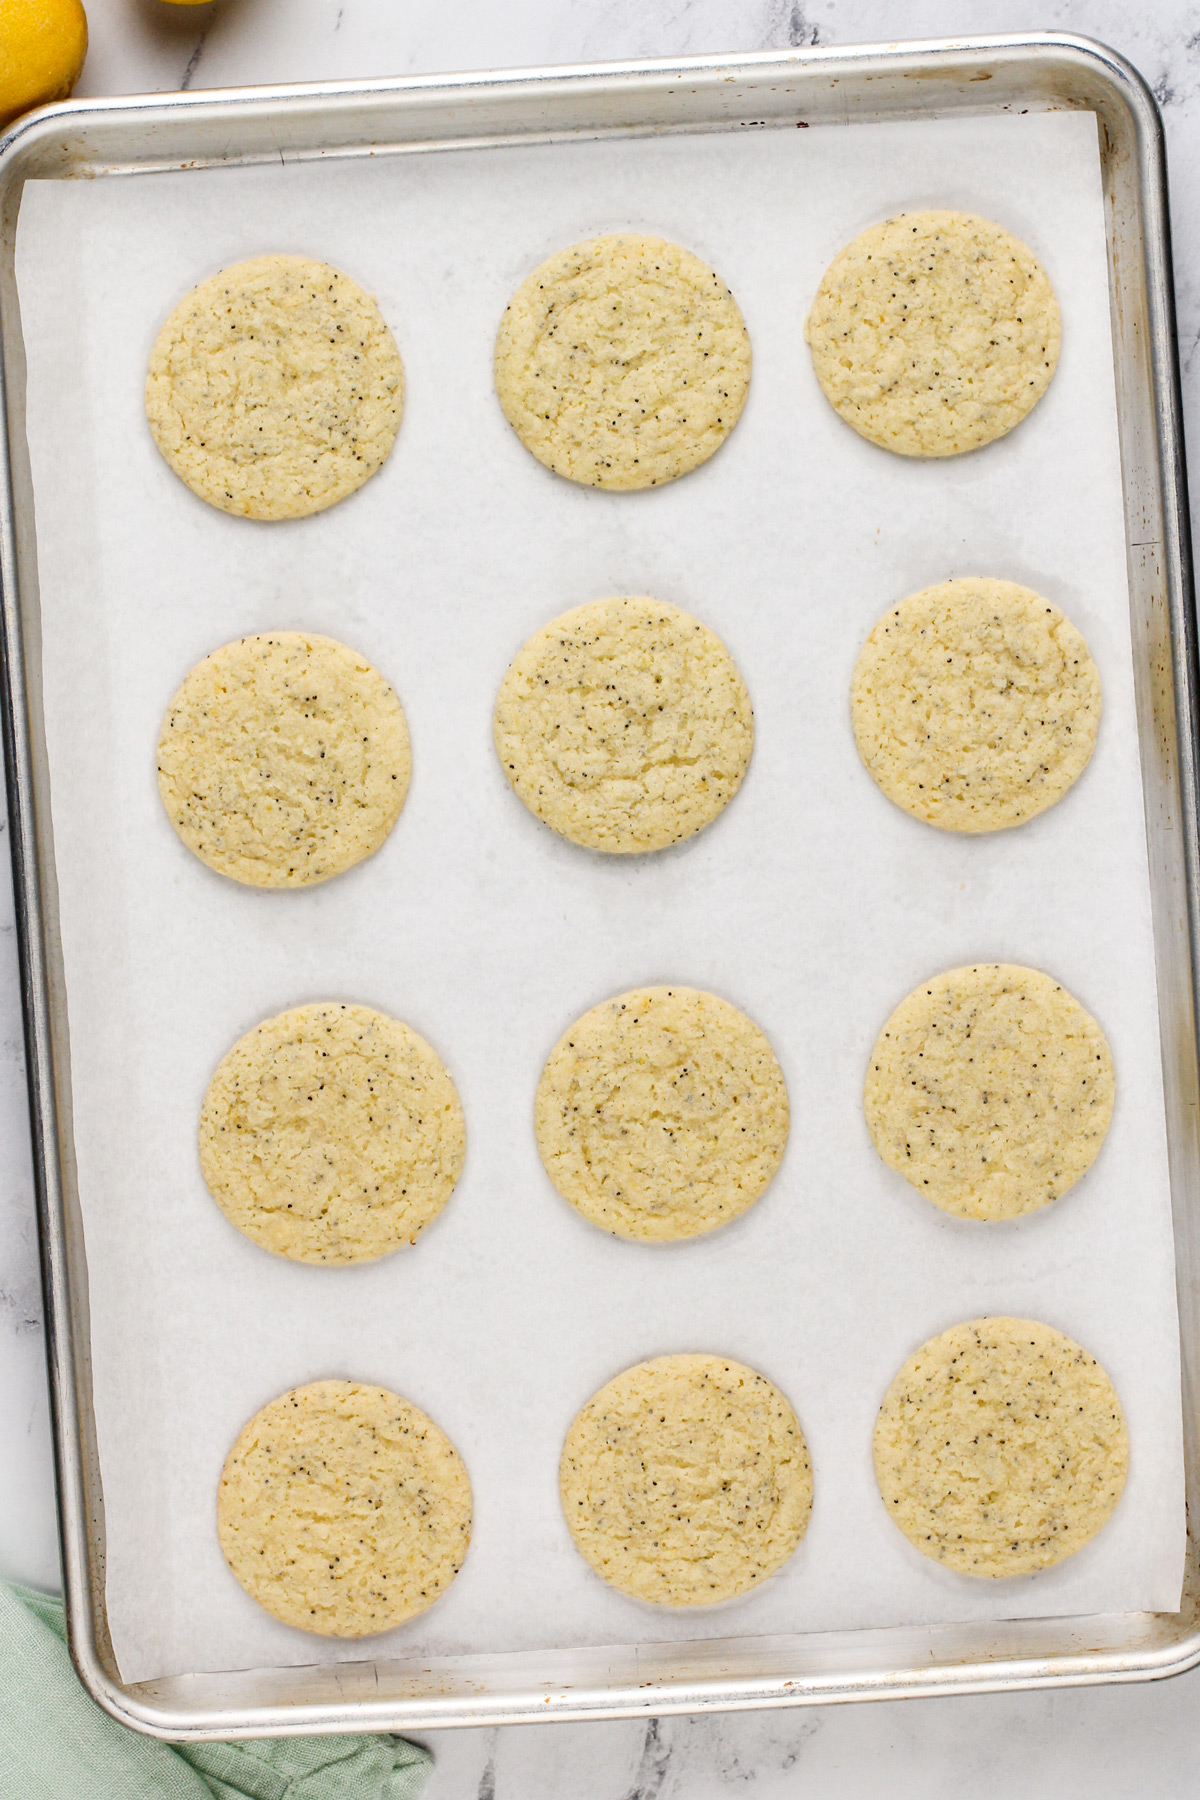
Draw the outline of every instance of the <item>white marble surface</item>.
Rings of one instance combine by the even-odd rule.
[[[202,6],[171,6],[160,0],[87,0],[92,42],[80,94],[429,71],[1045,28],[1083,32],[1117,46],[1141,68],[1163,104],[1170,150],[1180,335],[1190,450],[1200,455],[1200,17],[1187,0],[860,0],[506,0],[217,0]],[[877,1794],[980,1800],[1113,1800],[1135,1793],[1154,1800],[1194,1794],[1200,1757],[1200,1670],[1174,1681],[1140,1686],[657,1721],[432,1734],[436,1767],[427,1800],[722,1800],[751,1789],[758,1800],[853,1800]],[[56,1586],[57,1563],[12,918],[7,879],[0,875],[0,1481],[0,1574]]]

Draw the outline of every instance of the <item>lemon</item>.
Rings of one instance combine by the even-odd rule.
[[[17,116],[37,106],[69,96],[82,69],[87,47],[87,20],[81,0],[0,0],[0,127],[5,127]]]

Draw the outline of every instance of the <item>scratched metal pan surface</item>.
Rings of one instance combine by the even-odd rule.
[[[105,1614],[105,1522],[92,1404],[87,1272],[72,1150],[71,1077],[42,713],[36,543],[24,414],[24,355],[14,269],[16,221],[24,181],[406,151],[781,122],[846,122],[1068,107],[1096,114],[1103,178],[1140,742],[1148,832],[1178,1278],[1189,1513],[1200,1511],[1200,1165],[1195,944],[1200,940],[1200,847],[1197,832],[1197,657],[1181,427],[1163,140],[1156,104],[1137,72],[1112,51],[1084,39],[1041,34],[591,67],[163,95],[61,104],[20,121],[0,145],[0,392],[7,429],[0,438],[0,575],[3,585],[3,723],[65,1581],[72,1653],[83,1682],[101,1705],[134,1729],[172,1739],[202,1739],[617,1717],[1148,1679],[1179,1672],[1200,1660],[1200,1560],[1190,1537],[1181,1611],[732,1639],[661,1645],[230,1671],[124,1683],[113,1656]]]

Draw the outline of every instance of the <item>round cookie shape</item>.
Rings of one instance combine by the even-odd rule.
[[[995,1578],[1031,1574],[1076,1553],[1102,1528],[1121,1496],[1128,1469],[1128,1436],[1119,1399],[1101,1365],[1076,1342],[1046,1324],[1011,1318],[984,1317],[955,1326],[924,1344],[901,1368],[882,1403],[874,1434],[874,1462],[881,1495],[894,1522],[923,1554],[961,1573]]]
[[[300,1387],[273,1400],[246,1424],[226,1459],[217,1495],[218,1537],[228,1565],[246,1592],[263,1608],[288,1626],[327,1636],[352,1638],[387,1631],[426,1610],[449,1587],[467,1555],[472,1523],[472,1489],[462,1460],[444,1433],[417,1407],[386,1389],[345,1380],[324,1380]]]
[[[782,1159],[789,1132],[788,1097],[781,1068],[765,1036],[741,1011],[710,993],[683,987],[630,990],[603,1003],[577,1019],[552,1051],[541,1076],[535,1100],[535,1129],[541,1159],[558,1192],[591,1222],[614,1235],[646,1242],[670,1242],[709,1232],[742,1214],[766,1189]]]
[[[399,426],[404,398],[403,367],[396,343],[375,302],[351,279],[325,263],[301,256],[269,254],[227,267],[192,289],[166,319],[151,353],[146,388],[146,414],[157,446],[176,474],[201,498],[225,512],[258,520],[293,519],[326,509],[359,488],[386,461]]]
[[[852,723],[861,759],[888,798],[918,819],[945,830],[977,833],[1011,828],[1054,805],[1081,774],[1093,752],[1101,713],[1100,680],[1084,639],[1059,608],[1024,586],[993,578],[963,577],[939,584],[906,598],[878,622],[860,653],[852,684]]]
[[[564,1513],[577,1548],[599,1575],[622,1592],[640,1600],[673,1607],[716,1604],[753,1590],[789,1558],[805,1534],[811,1512],[813,1481],[806,1443],[795,1413],[785,1396],[765,1376],[733,1360],[706,1353],[663,1356],[628,1368],[600,1389],[578,1415],[567,1434],[560,1465],[560,1491]]]
[[[1064,1193],[1090,1168],[1108,1132],[1116,1087],[1111,1053],[1101,1027],[1063,987],[1038,970],[1011,964],[985,964],[954,969],[935,976],[908,995],[888,1019],[872,1051],[863,1094],[867,1124],[880,1157],[941,1209],[960,1218],[988,1221],[1008,1219],[1045,1207]]]
[[[527,449],[550,470],[578,483],[610,490],[640,490],[679,478],[712,456],[735,425],[746,399],[751,367],[750,339],[735,299],[714,271],[688,250],[656,237],[628,232],[588,240],[554,254],[524,280],[504,313],[497,336],[494,363],[496,391],[505,415]]]
[[[331,1003],[302,1006],[265,1020],[233,1045],[219,1064],[205,1096],[198,1131],[202,1173],[215,1200],[235,1226],[263,1248],[296,1261],[334,1265],[371,1261],[414,1239],[445,1205],[461,1173],[465,1152],[464,1117],[453,1080],[433,1049],[406,1025],[364,1006]]]
[[[332,639],[311,633],[279,632],[239,639],[214,651],[191,670],[169,704],[160,733],[157,756],[159,791],[172,824],[187,847],[219,873],[248,885],[273,888],[307,887],[343,872],[380,848],[402,810],[410,781],[411,757],[405,716],[393,688],[364,657]]]
[[[871,442],[908,457],[943,457],[976,449],[1010,432],[1043,396],[1057,365],[1061,333],[1060,312],[1053,288],[1037,257],[1018,239],[993,221],[956,211],[936,210],[904,214],[871,226],[838,254],[820,282],[805,328],[818,381],[840,417]]]
[[[494,712],[494,739],[498,757],[516,793],[536,816],[576,844],[608,853],[627,854],[659,850],[701,831],[727,805],[744,778],[753,747],[753,714],[746,688],[725,646],[711,630],[675,606],[643,597],[619,597],[590,602],[553,620],[527,642],[503,677]]]

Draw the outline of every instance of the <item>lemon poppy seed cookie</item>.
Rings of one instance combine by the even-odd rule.
[[[302,1006],[268,1019],[235,1043],[218,1066],[205,1095],[198,1132],[201,1170],[213,1196],[232,1223],[263,1248],[304,1263],[344,1264],[372,1260],[412,1241],[446,1203],[460,1175],[465,1153],[465,1123],[454,1082],[433,1049],[406,1025],[364,1006],[333,1003]]]
[[[988,1221],[1012,1218],[1045,1206],[1066,1192],[1089,1168],[1102,1146],[1112,1115],[1115,1087],[1112,1055],[1101,1027],[1064,988],[1039,971],[1009,963],[951,969],[916,988],[892,1013],[872,1050],[863,1094],[867,1124],[880,1157],[941,1209],[958,1217]]]
[[[157,761],[160,794],[172,824],[188,848],[219,873],[245,884],[276,888],[301,887],[328,879],[375,852],[387,836],[405,803],[411,768],[408,732],[401,704],[387,681],[364,657],[331,639],[315,634],[279,632],[242,639],[216,650],[192,669],[171,701],[161,729]]]
[[[973,450],[1011,431],[1043,396],[1057,365],[1061,332],[1059,307],[1050,282],[1036,255],[1003,227],[977,216],[942,210],[903,214],[870,227],[839,253],[821,280],[805,329],[818,381],[840,416],[866,439],[908,457],[941,457]]]
[[[1056,803],[1079,776],[1092,756],[1101,712],[1101,682],[1085,641],[1061,610],[1030,589],[1008,581],[973,577],[953,579],[910,596],[878,622],[859,655],[852,686],[852,722],[861,759],[888,798],[917,818],[943,829],[976,834],[1016,826]]]
[[[742,1012],[714,995],[693,989],[661,987],[631,991],[600,1004],[577,1020],[556,1045],[543,1070],[535,1100],[535,1130],[542,1161],[557,1190],[592,1223],[618,1236],[644,1241],[672,1241],[704,1233],[735,1219],[759,1198],[780,1165],[789,1131],[788,1097],[780,1065],[764,1035]]]
[[[922,1346],[899,1371],[881,1406],[874,1434],[874,1461],[881,1495],[894,1522],[923,1554],[961,1573],[994,1578],[1028,1574],[1058,1562],[1082,1548],[1102,1528],[1121,1496],[1128,1469],[1128,1436],[1119,1400],[1104,1370],[1084,1348],[1052,1327],[1035,1321],[986,1317],[955,1326]]]
[[[543,465],[577,483],[613,490],[642,489],[676,479],[712,456],[738,420],[748,391],[751,357],[748,333],[733,295],[712,269],[680,245],[632,232],[588,240],[556,253],[529,275],[514,295],[499,325],[494,362],[496,391],[505,414],[522,442]]]
[[[464,1562],[471,1535],[473,1497],[462,1459],[442,1431],[414,1405],[385,1389],[345,1380],[322,1380],[286,1393],[267,1405],[245,1425],[226,1460],[218,1492],[218,1536],[228,1565],[248,1595],[284,1624],[326,1636],[355,1637],[386,1631],[426,1610],[449,1587]]]
[[[223,269],[187,294],[163,325],[151,354],[146,389],[146,413],[157,446],[173,469],[199,497],[226,512],[259,520],[291,519],[320,511],[349,495],[379,469],[392,448],[403,406],[403,366],[393,337],[374,300],[345,275],[318,260],[288,255],[265,255]]]
[[[674,1607],[714,1604],[748,1592],[777,1570],[795,1550],[808,1526],[814,1485],[804,1436],[789,1401],[764,1375],[729,1359],[704,1354],[662,1356],[625,1370],[597,1392],[571,1424],[560,1462],[560,1492],[565,1516],[577,1548],[600,1576],[624,1593],[641,1600]]]
[[[502,765],[516,793],[536,816],[576,844],[611,853],[651,852],[686,839],[713,820],[740,787],[753,747],[753,714],[746,688],[723,642],[703,624],[672,605],[646,598],[622,597],[591,602],[556,618],[528,641],[505,674],[494,710],[494,742]]]

